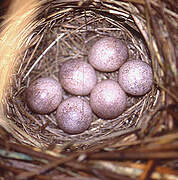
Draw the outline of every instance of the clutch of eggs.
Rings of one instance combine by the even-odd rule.
[[[40,78],[32,83],[26,91],[25,95],[28,107],[33,111],[40,114],[47,114],[53,111],[57,108],[56,115],[56,119],[60,128],[65,132],[69,134],[77,134],[83,132],[88,129],[92,120],[92,111],[99,117],[106,119],[113,119],[117,117],[125,110],[126,106],[127,97],[126,93],[133,95],[143,95],[149,91],[150,91],[153,81],[153,76],[151,67],[142,61],[138,60],[130,60],[125,62],[128,57],[128,50],[126,44],[114,37],[105,37],[96,42],[91,48],[88,55],[88,63],[80,59],[75,59],[64,62],[60,68],[59,77],[60,83],[52,78]],[[98,83],[97,82],[97,77],[94,69],[104,72],[112,72],[118,70],[118,82],[111,80],[104,80]],[[74,95],[79,95],[84,96],[90,94],[90,102],[77,97],[72,97],[68,98],[61,103],[62,99],[62,90],[61,86],[68,92]]]

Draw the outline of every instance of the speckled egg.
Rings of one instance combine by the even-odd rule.
[[[92,111],[90,107],[88,102],[77,97],[70,97],[62,102],[59,106],[57,110],[56,117],[59,127],[65,132],[71,134],[76,134],[81,133],[88,129],[92,120]]]
[[[90,97],[90,105],[93,111],[97,116],[102,118],[105,119],[113,119],[117,117],[123,112],[126,107],[126,100],[127,98],[125,93],[119,85],[118,83],[112,80],[103,80],[96,85],[91,92]]]
[[[152,68],[146,63],[140,60],[129,60],[129,61],[123,64],[119,70],[118,77],[118,81],[120,85],[123,89],[126,92],[132,95],[138,96],[143,95],[150,91],[152,86],[153,81],[153,77]]]
[[[103,72],[111,72],[115,71],[125,62],[128,57],[128,50],[126,45],[120,40],[116,38],[112,37],[104,37],[95,43],[90,50],[88,56],[89,63],[96,69]]]
[[[72,94],[77,95],[87,95],[89,94],[96,83],[97,80],[95,71],[91,65],[86,62],[82,60],[73,59],[75,60],[70,60],[64,63],[61,68],[59,73],[59,77],[61,84],[65,90]]]
[[[54,79],[49,77],[44,77],[46,78],[40,78],[31,83],[29,87],[26,89],[25,94],[25,99],[28,106],[32,111],[41,114],[48,114],[55,110],[58,106],[60,103],[62,99],[62,89],[60,83]]]

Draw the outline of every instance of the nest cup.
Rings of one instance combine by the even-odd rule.
[[[69,135],[58,128],[57,122],[55,116],[55,111],[48,115],[40,115],[32,112],[27,106],[24,99],[24,92],[31,82],[41,77],[51,77],[58,80],[58,76],[62,63],[71,59],[81,59],[88,60],[88,54],[89,50],[94,43],[101,38],[111,36],[119,39],[126,43],[129,53],[129,59],[140,59],[152,66],[152,63],[148,48],[143,36],[133,18],[132,14],[137,12],[127,3],[122,2],[114,4],[95,2],[87,3],[69,2],[59,3],[46,3],[41,7],[45,10],[38,16],[39,26],[30,34],[29,47],[22,55],[17,58],[20,63],[16,72],[11,79],[11,86],[7,97],[4,101],[7,116],[12,123],[11,128],[19,127],[24,133],[20,139],[21,143],[25,143],[35,146],[46,147],[52,144],[57,144],[62,146],[67,143],[71,143],[70,148],[87,148],[119,135],[119,133],[130,130],[139,129],[141,123],[145,116],[154,108],[158,105],[159,91],[153,84],[151,91],[144,96],[136,97],[128,95],[127,102],[127,109],[121,115],[114,119],[110,120],[104,120],[94,115],[90,128],[81,134],[73,135]],[[98,78],[98,82],[104,79],[111,79],[116,80],[117,72],[107,73],[103,73],[96,71]],[[72,95],[63,90],[63,100]],[[155,61],[156,65],[153,71],[159,73],[160,69],[158,64]],[[89,96],[84,96],[84,98],[89,100]],[[26,135],[31,138],[29,139]]]

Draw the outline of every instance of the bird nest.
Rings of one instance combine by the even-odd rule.
[[[123,1],[97,1],[99,0],[85,1],[72,0],[66,1],[55,1],[40,1],[41,5],[35,7],[32,13],[36,14],[35,18],[30,20],[30,23],[21,29],[21,33],[23,37],[19,46],[22,50],[18,52],[13,62],[17,62],[13,72],[9,75],[10,83],[4,95],[1,111],[2,117],[1,125],[12,137],[12,139],[20,144],[25,144],[48,150],[54,148],[55,152],[57,147],[63,152],[80,150],[83,152],[92,152],[92,148],[96,149],[107,148],[111,147],[110,151],[115,148],[119,147],[124,148],[129,145],[118,145],[127,141],[139,144],[138,138],[152,137],[173,129],[173,125],[177,100],[176,91],[177,74],[176,67],[176,56],[171,39],[175,38],[174,33],[170,37],[165,35],[170,31],[163,26],[159,26],[164,21],[157,21],[161,15],[158,13],[160,5],[156,2],[136,1],[132,3]],[[51,77],[58,80],[59,68],[63,62],[72,59],[81,58],[87,61],[89,49],[98,39],[110,36],[116,37],[126,43],[129,53],[129,59],[140,59],[148,64],[153,68],[154,80],[151,91],[143,96],[135,97],[128,94],[127,101],[127,108],[121,115],[114,119],[110,120],[104,120],[94,115],[90,128],[81,134],[74,135],[70,135],[64,132],[58,127],[55,116],[55,111],[48,115],[40,115],[32,112],[27,106],[24,97],[24,92],[31,82],[41,77]],[[98,82],[104,79],[111,79],[116,80],[118,72],[104,73],[97,71]],[[168,9],[174,5],[170,4],[164,8],[164,12],[173,20],[177,15],[172,11]],[[63,100],[72,95],[64,91],[63,94]],[[164,114],[169,119],[162,119]],[[89,100],[89,96],[83,97]],[[159,29],[162,33],[157,33]],[[95,159],[99,158],[94,156]]]
[[[128,96],[127,101],[127,109],[117,118],[110,120],[104,120],[93,115],[93,120],[89,129],[81,134],[75,135],[70,135],[59,129],[55,116],[55,112],[48,115],[41,115],[31,112],[26,105],[24,97],[24,92],[31,82],[41,77],[51,77],[58,80],[60,65],[64,62],[71,59],[84,59],[86,62],[88,58],[88,53],[93,44],[99,39],[103,37],[113,36],[124,41],[128,48],[130,59],[140,59],[151,65],[152,64],[150,54],[146,44],[129,11],[130,5],[121,3],[117,10],[109,8],[105,5],[94,3],[86,7],[84,6],[78,6],[67,3],[56,3],[54,6],[50,5],[45,12],[38,20],[45,19],[31,34],[31,39],[29,39],[29,46],[30,46],[18,60],[20,64],[18,71],[13,76],[10,94],[6,102],[7,106],[7,116],[19,127],[43,146],[53,144],[63,144],[66,142],[70,143],[77,147],[83,145],[87,146],[93,144],[101,143],[105,139],[112,138],[112,137],[129,131],[129,129],[138,129],[142,117],[145,113],[154,109],[158,103],[159,91],[154,84],[149,93],[141,97]],[[116,72],[108,73],[97,72],[98,82],[104,79],[112,79],[117,81],[117,70]],[[64,90],[63,95],[63,99],[72,96]],[[158,67],[157,62],[154,70],[158,72]],[[89,95],[84,98],[89,99]]]

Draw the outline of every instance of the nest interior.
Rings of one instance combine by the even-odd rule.
[[[25,89],[29,86],[29,84],[40,77],[52,77],[58,80],[58,75],[61,63],[71,59],[81,58],[87,62],[88,52],[92,45],[100,38],[110,36],[116,37],[126,43],[129,51],[129,59],[140,59],[146,62],[152,66],[151,57],[143,36],[132,18],[130,10],[130,4],[121,2],[114,6],[109,5],[111,4],[93,3],[90,5],[83,4],[79,6],[71,3],[57,3],[44,5],[45,11],[38,17],[41,22],[39,26],[34,30],[29,39],[29,47],[18,60],[21,64],[11,80],[11,87],[9,95],[6,101],[7,116],[19,127],[34,139],[39,142],[42,147],[53,144],[63,145],[65,143],[71,143],[77,148],[96,144],[103,141],[121,134],[140,128],[140,122],[143,115],[147,112],[155,108],[158,103],[159,95],[159,89],[154,85],[149,93],[141,97],[128,96],[127,101],[127,108],[118,118],[110,120],[104,120],[94,115],[92,123],[88,130],[78,135],[69,135],[58,128],[55,116],[55,112],[48,115],[42,115],[36,114],[30,111],[25,103],[24,94]],[[116,80],[117,75],[117,71],[112,73],[102,73],[97,71],[98,82],[104,79],[111,79]],[[63,100],[72,95],[63,90]],[[159,74],[159,67],[157,64],[153,70]],[[88,95],[82,98],[90,99]]]

